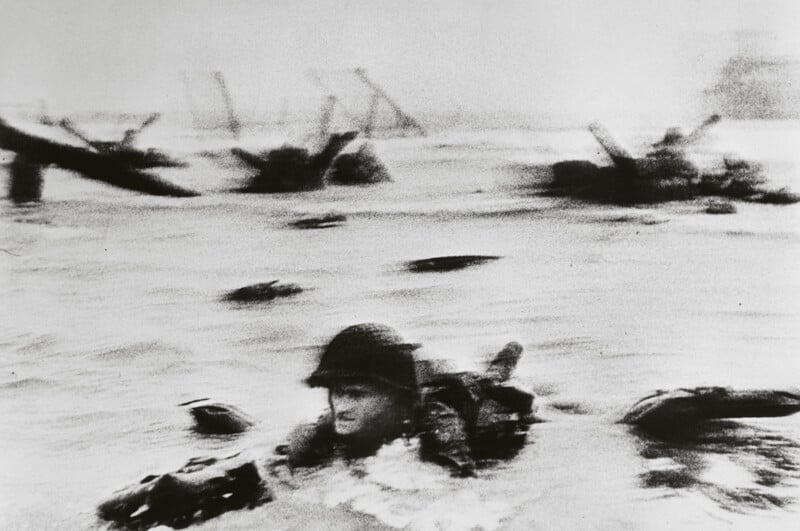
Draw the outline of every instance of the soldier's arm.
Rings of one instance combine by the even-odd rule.
[[[423,460],[434,462],[448,468],[455,474],[463,477],[474,476],[474,463],[470,454],[470,449],[468,443],[465,422],[455,409],[438,401],[428,401],[423,404],[420,414],[420,455]]]
[[[298,425],[289,435],[285,443],[280,445],[276,449],[276,454],[284,456],[290,467],[298,467],[315,466],[320,464],[333,453],[333,440],[334,434],[332,416],[328,413],[319,418],[316,422]]]

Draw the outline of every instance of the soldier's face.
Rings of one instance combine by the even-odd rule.
[[[399,415],[401,407],[399,403],[397,394],[370,382],[344,382],[333,385],[329,390],[329,401],[333,415],[335,432],[342,436],[375,434],[393,424]]]

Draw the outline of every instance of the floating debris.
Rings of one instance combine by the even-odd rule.
[[[253,302],[268,301],[280,297],[288,297],[304,291],[299,285],[292,283],[281,283],[277,280],[264,283],[259,283],[243,287],[228,293],[224,296],[224,300],[236,302]]]
[[[786,188],[782,188],[775,191],[768,191],[763,193],[758,197],[753,200],[756,202],[770,204],[794,204],[800,202],[800,195],[792,193]]]
[[[245,459],[237,454],[223,459],[209,458],[193,458],[177,471],[160,475],[149,475],[136,484],[119,491],[98,506],[97,513],[100,518],[130,529],[144,529],[163,525],[180,528],[215,517],[227,511],[255,507],[273,500],[273,494],[261,476],[255,461]]]
[[[196,423],[194,429],[199,433],[225,435],[242,433],[254,425],[254,421],[250,417],[234,406],[213,402],[208,402],[206,398],[179,404],[183,406],[191,406],[189,410]]]
[[[330,213],[322,216],[316,217],[301,218],[290,223],[291,226],[301,229],[316,229],[336,227],[341,225],[346,222],[347,217],[341,214]]]
[[[564,401],[560,401],[549,403],[550,407],[567,414],[580,415],[584,415],[589,414],[591,410],[584,404],[578,402]]]
[[[656,225],[665,223],[669,220],[655,217],[651,215],[642,215],[622,214],[624,215],[613,216],[603,219],[603,221],[613,223],[639,223],[643,225]]]
[[[500,259],[500,256],[486,255],[456,255],[452,256],[435,257],[407,262],[407,266],[409,270],[417,272],[443,272],[457,270],[476,265]]]
[[[661,390],[637,402],[622,419],[622,423],[635,425],[650,431],[666,430],[712,419],[786,416],[800,411],[800,394],[779,390],[758,390],[736,391],[730,388],[718,387],[698,387],[689,389],[679,389],[668,391]]]
[[[729,202],[719,201],[712,201],[706,206],[705,212],[709,214],[733,214],[737,212],[735,205]]]

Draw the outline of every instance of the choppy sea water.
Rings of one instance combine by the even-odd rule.
[[[516,378],[537,392],[538,414],[548,421],[534,426],[521,455],[472,479],[457,479],[415,458],[414,442],[397,442],[353,469],[340,465],[296,475],[292,487],[276,484],[277,503],[227,514],[199,526],[205,529],[403,527],[411,529],[663,529],[792,528],[800,510],[800,416],[741,422],[719,440],[675,447],[649,440],[616,423],[628,406],[655,389],[704,385],[781,388],[799,387],[800,307],[800,207],[738,203],[736,215],[704,215],[702,200],[639,208],[603,207],[537,195],[539,173],[528,166],[570,158],[603,159],[585,130],[452,132],[423,139],[382,140],[374,146],[396,181],[367,188],[331,187],[320,192],[258,196],[225,193],[242,178],[241,171],[218,160],[189,155],[195,139],[179,138],[192,166],[161,175],[204,192],[198,199],[149,198],[81,179],[58,169],[47,170],[42,205],[16,207],[3,199],[0,220],[0,291],[5,311],[0,323],[1,525],[5,529],[97,529],[94,508],[107,494],[150,473],[172,471],[194,456],[247,450],[260,459],[299,421],[313,419],[325,406],[325,394],[304,388],[300,380],[313,368],[319,346],[344,326],[367,320],[392,324],[411,340],[423,343],[422,356],[449,359],[458,368],[476,368],[510,339],[526,347]],[[800,123],[736,123],[721,126],[697,160],[710,165],[721,152],[736,151],[764,163],[771,181],[800,191],[796,147]],[[189,415],[176,404],[205,396],[236,405],[260,421],[255,429],[240,439],[203,438],[191,433]],[[220,300],[227,290],[274,279],[301,284],[307,290],[293,298],[240,307]],[[404,261],[446,254],[500,254],[501,260],[451,273],[410,273]],[[349,221],[339,228],[300,231],[287,225],[295,218],[333,211],[345,214]],[[654,131],[630,131],[619,135],[628,146],[659,135]]]

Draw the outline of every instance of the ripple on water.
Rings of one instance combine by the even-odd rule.
[[[0,383],[0,392],[5,391],[14,391],[25,390],[25,391],[49,389],[54,387],[58,384],[53,380],[34,377],[28,377],[26,378],[20,378]]]

